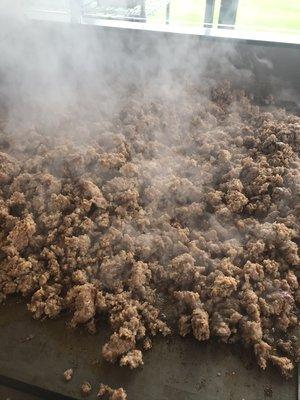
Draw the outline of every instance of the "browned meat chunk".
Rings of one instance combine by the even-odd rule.
[[[63,376],[65,380],[65,381],[69,382],[72,379],[73,375],[73,369],[66,369],[68,370],[64,371]]]
[[[86,397],[89,396],[92,390],[91,384],[88,382],[84,382],[81,386],[81,392],[82,396]]]
[[[97,396],[98,398],[102,397],[107,393],[109,397],[109,400],[127,400],[127,395],[124,389],[123,388],[113,389],[107,385],[105,385],[102,383],[101,382],[100,387]]]
[[[15,226],[10,232],[8,236],[8,239],[17,250],[20,250],[27,246],[28,246],[29,241],[32,237],[34,234],[36,230],[36,225],[31,216],[27,216],[24,220],[19,221]]]
[[[129,369],[134,369],[141,365],[143,365],[142,352],[139,350],[131,350],[133,351],[129,351],[126,355],[123,355],[120,361],[120,365],[123,366],[128,366],[131,368]]]

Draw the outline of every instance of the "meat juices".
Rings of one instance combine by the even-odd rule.
[[[95,120],[83,116],[81,120],[71,118],[50,134],[37,127],[17,137],[0,132],[0,301],[4,301],[8,295],[18,293],[30,299],[28,307],[35,318],[53,318],[66,308],[72,312],[71,327],[85,324],[90,332],[95,332],[97,316],[105,315],[112,330],[111,337],[101,350],[105,360],[133,368],[143,365],[142,350],[151,349],[153,336],[179,332],[183,336],[192,333],[197,340],[204,341],[213,336],[226,343],[240,342],[252,347],[261,368],[276,364],[284,376],[289,377],[298,358],[299,350],[293,332],[299,321],[300,292],[297,272],[299,268],[300,118],[273,106],[266,112],[253,104],[244,92],[232,89],[226,84],[211,91],[210,98],[204,98],[200,88],[173,101],[158,98],[142,102],[133,95],[117,117],[110,120],[102,115]],[[170,323],[175,319],[179,323],[177,328]],[[80,132],[86,132],[83,141]]]

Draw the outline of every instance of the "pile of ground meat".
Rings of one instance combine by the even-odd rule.
[[[7,120],[3,116],[0,126],[0,302],[16,292],[28,299],[28,307],[34,318],[56,318],[62,311],[71,315],[70,325],[75,327],[84,323],[92,334],[96,331],[99,318],[106,317],[112,331],[110,338],[102,349],[102,356],[107,361],[134,368],[143,364],[143,351],[150,349],[154,335],[193,335],[199,342],[215,337],[226,343],[240,342],[252,347],[260,367],[264,369],[270,364],[278,366],[285,377],[290,377],[299,353],[295,331],[299,319],[300,290],[298,281],[299,267],[300,165],[300,118],[269,104],[267,109],[257,106],[249,95],[225,83],[202,93],[201,88],[190,87],[178,98],[140,96],[138,92],[129,93],[126,105],[109,117],[105,113],[68,115],[55,127],[35,122],[26,131],[7,129]]]

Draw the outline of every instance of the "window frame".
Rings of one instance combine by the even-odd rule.
[[[83,0],[70,0],[71,6],[69,12],[65,10],[26,10],[26,16],[30,19],[39,20],[54,21],[87,25],[91,25],[123,29],[142,30],[165,33],[177,33],[201,36],[214,38],[222,40],[231,40],[244,41],[253,43],[285,45],[300,46],[300,34],[292,34],[279,32],[263,31],[243,31],[235,29],[235,22],[239,0],[221,0],[220,12],[218,23],[218,28],[213,26],[213,18],[215,7],[215,0],[206,0],[205,17],[202,25],[190,27],[184,26],[178,26],[169,23],[170,11],[170,2],[167,2],[165,24],[156,24],[147,22],[145,15],[138,23],[136,18],[129,20],[106,18],[91,14],[84,14],[83,9]]]

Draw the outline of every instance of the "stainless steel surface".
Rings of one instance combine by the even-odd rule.
[[[22,391],[11,388],[0,384],[0,399],[3,400],[44,400],[39,397],[35,396],[31,394],[25,393]]]
[[[191,338],[182,339],[178,337],[168,339],[156,338],[153,349],[145,354],[143,367],[133,371],[109,364],[100,358],[100,349],[109,333],[105,324],[99,323],[99,332],[94,336],[89,335],[84,329],[73,330],[66,328],[66,318],[48,321],[33,321],[22,303],[11,302],[0,308],[0,375],[5,376],[65,395],[76,399],[80,398],[80,386],[83,381],[89,381],[93,387],[91,398],[95,398],[100,381],[116,387],[122,386],[128,391],[129,400],[258,400],[268,399],[271,394],[273,400],[297,400],[297,374],[289,381],[284,380],[274,368],[263,371],[258,368],[250,352],[233,346],[219,344],[215,342],[200,343]],[[66,368],[74,368],[74,378],[68,383],[63,381],[62,374]]]

